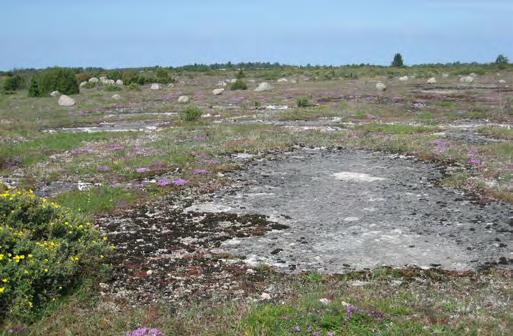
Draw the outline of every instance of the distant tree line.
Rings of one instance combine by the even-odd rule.
[[[96,67],[49,68],[41,70],[30,68],[0,72],[0,91],[7,93],[13,93],[21,89],[28,89],[29,95],[34,97],[45,96],[56,90],[65,94],[79,93],[79,83],[88,81],[92,77],[104,76],[110,79],[116,80],[120,79],[127,85],[134,87],[151,83],[157,83],[166,84],[175,82],[175,77],[195,72],[210,73],[214,74],[219,71],[232,72],[234,76],[241,80],[233,89],[242,89],[244,71],[259,71],[253,75],[270,81],[287,75],[298,74],[305,71],[321,79],[348,78],[348,79],[357,78],[361,75],[373,76],[378,74],[392,76],[405,71],[405,61],[401,53],[395,53],[390,67],[363,63],[339,66],[327,65],[288,65],[275,62],[253,62],[202,64],[194,64],[176,67],[162,67],[158,66],[150,67],[107,69]],[[494,62],[486,64],[457,62],[441,64],[424,64],[409,66],[408,69],[416,69],[422,73],[435,73],[443,68],[452,71],[457,74],[463,74],[473,72],[479,73],[490,67],[494,68],[503,69],[510,67],[509,60],[505,55],[498,55]]]

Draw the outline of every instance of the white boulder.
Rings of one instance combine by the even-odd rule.
[[[288,79],[286,78],[281,78],[276,81],[279,83],[284,83],[288,82]]]
[[[121,98],[122,97],[118,94],[114,94],[112,97],[112,99],[116,100],[120,100]]]
[[[99,79],[95,77],[91,77],[88,81],[91,83],[98,83],[99,81]]]
[[[75,100],[72,98],[66,95],[61,95],[58,101],[58,104],[61,106],[70,107],[75,105]]]
[[[436,78],[434,77],[432,77],[427,80],[427,84],[436,84],[437,82]]]
[[[80,83],[79,87],[85,87],[86,86],[88,82],[86,81],[84,81]]]
[[[190,102],[190,97],[188,96],[183,95],[178,98],[178,103],[180,103],[185,104]]]
[[[444,73],[443,72],[442,77],[446,79],[447,77],[448,79],[449,75],[448,73]]]
[[[400,78],[399,76],[399,81],[404,82],[408,81],[409,79],[409,77],[407,76],[401,76]]]
[[[500,84],[506,84],[506,80],[502,79],[501,79],[497,82]]]
[[[160,90],[161,88],[160,84],[156,83],[152,83],[154,84],[151,84],[150,89],[153,90]]]
[[[115,84],[121,86],[125,85],[124,84],[124,83],[121,79],[117,79],[119,80],[116,80]]]
[[[459,81],[462,83],[472,83],[474,81],[474,77],[469,75],[470,76],[462,76]]]
[[[384,91],[388,88],[387,87],[384,83],[380,82],[379,82],[377,83],[376,84],[376,89],[379,91]]]
[[[219,81],[217,84],[217,86],[224,87],[228,86],[227,85],[226,82],[222,81]]]
[[[219,95],[224,94],[222,93],[226,90],[223,88],[218,88],[216,89],[215,89],[212,91],[213,95]]]
[[[57,91],[53,91],[49,94],[51,95],[49,96],[56,97],[60,95],[60,92],[56,90]]]
[[[258,85],[258,87],[253,91],[258,92],[267,91],[272,90],[272,86],[268,83],[267,82],[263,82]]]

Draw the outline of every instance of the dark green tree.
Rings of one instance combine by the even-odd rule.
[[[237,74],[236,79],[241,79],[245,78],[245,74],[243,70],[244,69],[240,69]]]
[[[496,59],[495,64],[501,65],[505,65],[509,63],[509,59],[505,56],[501,54],[502,55],[498,55]]]
[[[31,89],[34,85],[34,90],[29,90],[29,96],[34,97],[39,97],[46,96],[51,92],[56,90],[63,94],[71,95],[79,93],[79,87],[73,70],[61,68],[49,68],[35,75],[32,80]],[[37,89],[36,91],[34,81],[37,82]]]
[[[19,75],[16,75],[12,76],[8,76],[5,81],[4,84],[4,91],[7,93],[12,93],[17,90],[21,88],[23,83],[23,79]]]
[[[28,93],[29,97],[40,97],[41,95],[38,82],[36,78],[32,78]]]
[[[400,53],[396,53],[393,60],[391,64],[392,67],[403,67],[404,65],[404,63],[402,55]]]
[[[248,88],[247,84],[241,79],[237,79],[231,86],[230,89],[233,90],[247,90]]]

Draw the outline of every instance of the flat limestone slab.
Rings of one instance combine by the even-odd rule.
[[[433,165],[417,162],[413,160],[365,152],[304,150],[281,155],[274,160],[259,160],[246,170],[235,173],[232,177],[238,183],[236,188],[219,192],[210,202],[193,204],[191,211],[222,211],[244,214],[262,214],[291,228],[284,230],[272,231],[262,236],[230,240],[223,243],[220,249],[244,257],[250,265],[267,264],[287,272],[312,271],[338,273],[380,266],[398,266],[415,265],[421,267],[439,267],[452,270],[467,270],[479,268],[487,263],[513,258],[513,212],[510,206],[498,202],[480,206],[460,192],[441,188],[433,183],[441,177],[441,172]]]

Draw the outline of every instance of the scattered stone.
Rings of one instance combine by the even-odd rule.
[[[449,77],[449,74],[445,73],[443,73],[442,76],[442,78],[446,78],[445,79]]]
[[[50,93],[50,96],[55,97],[56,97],[60,95],[60,92],[58,91],[54,91]]]
[[[271,300],[271,295],[269,293],[263,292],[261,295],[260,299],[263,301]]]
[[[75,105],[75,100],[70,97],[66,95],[61,95],[58,101],[58,104],[61,106],[70,107]]]
[[[281,78],[276,81],[279,83],[284,83],[288,82],[288,79],[286,78]]]
[[[98,83],[99,81],[99,79],[95,77],[91,77],[88,81],[90,83]]]
[[[462,76],[459,81],[462,83],[472,83],[474,81],[474,77],[470,75],[468,76]]]
[[[329,305],[331,302],[331,300],[327,298],[322,298],[318,301],[322,304],[325,305]]]
[[[152,83],[154,84],[151,84],[150,89],[153,90],[160,90],[161,88],[160,84],[156,83]]]
[[[213,95],[219,95],[223,94],[224,90],[225,92],[224,88],[217,88],[219,89],[215,89],[212,91]]]
[[[219,81],[217,84],[217,86],[226,87],[227,85],[227,83],[223,81]]]
[[[387,87],[384,83],[380,82],[376,83],[376,89],[379,91],[386,91]]]
[[[405,82],[409,80],[409,77],[407,76],[401,76],[403,77],[399,77],[399,81]]]
[[[249,160],[255,157],[253,156],[255,155],[248,153],[237,153],[232,155],[235,159],[244,160]]]
[[[174,88],[174,84],[172,83],[170,83],[166,86],[169,88]]]
[[[268,83],[267,82],[263,82],[258,85],[258,87],[253,91],[258,92],[260,92],[272,90],[272,86]]]
[[[190,97],[185,95],[178,97],[178,103],[185,104],[190,102]]]
[[[506,81],[503,79],[502,79],[497,82],[500,84],[506,84]]]
[[[121,86],[125,85],[124,84],[124,83],[121,79],[117,79],[119,80],[116,80],[115,84]]]
[[[122,97],[118,94],[114,94],[112,97],[112,99],[116,100],[120,100],[121,98]]]
[[[437,82],[436,78],[434,77],[432,77],[427,80],[427,84],[436,84]]]
[[[381,181],[385,180],[385,178],[379,177],[375,177],[368,174],[363,173],[349,172],[339,172],[332,175],[338,180],[343,181],[364,182],[368,182]]]

